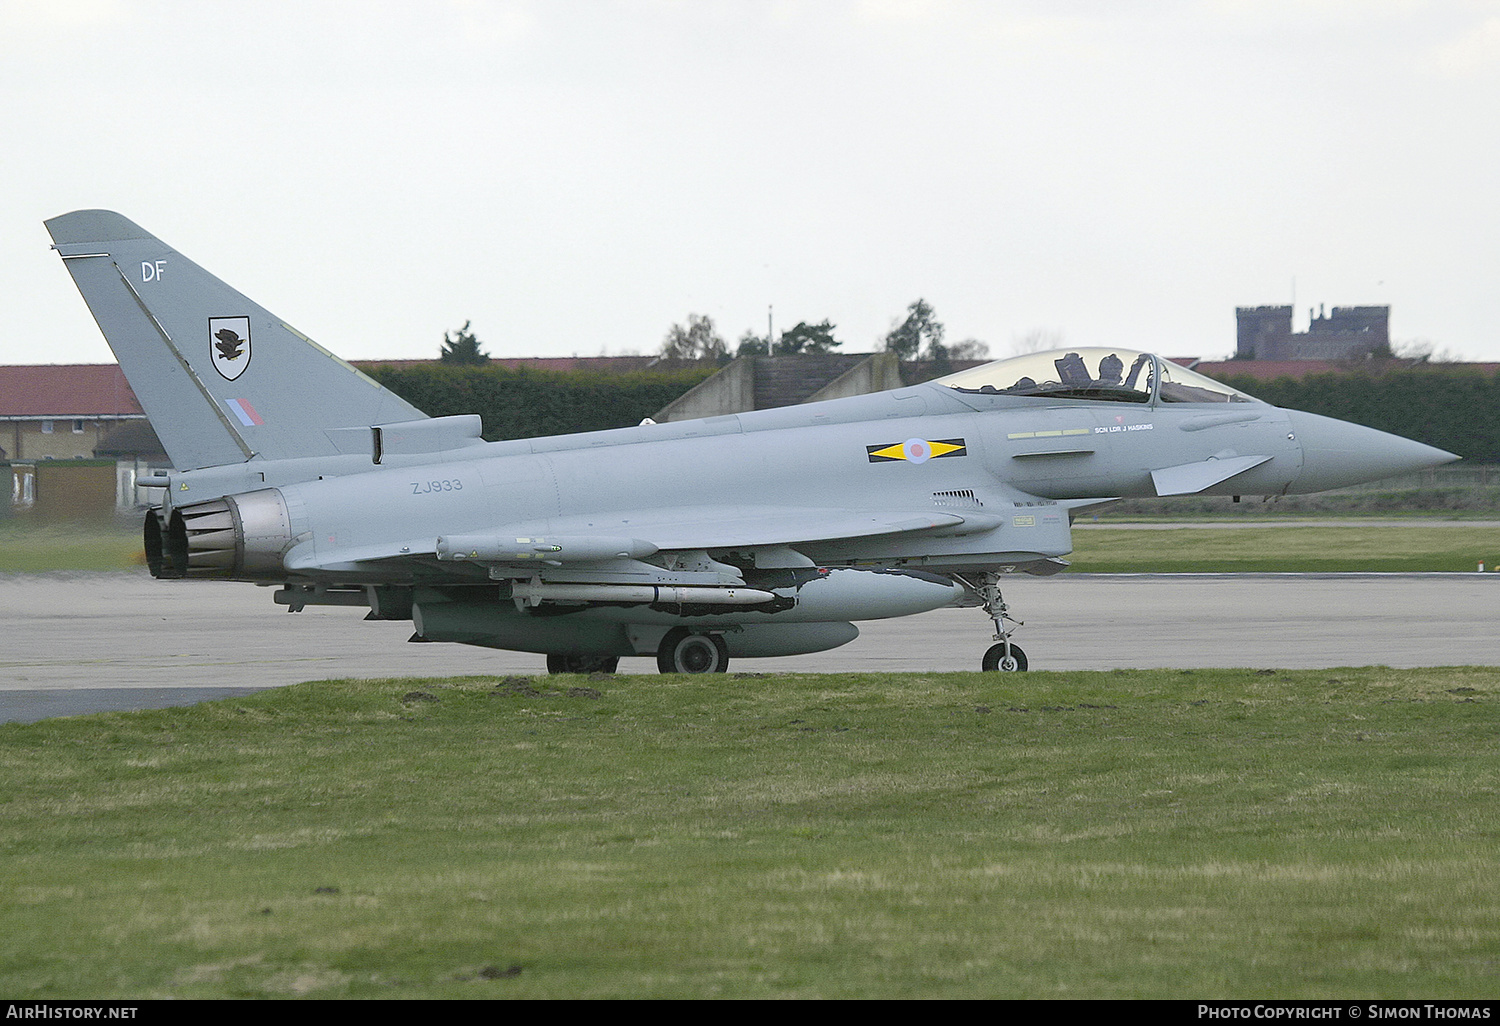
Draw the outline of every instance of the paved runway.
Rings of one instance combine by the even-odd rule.
[[[293,616],[271,602],[271,589],[242,584],[154,581],[143,573],[0,575],[0,723],[88,712],[179,705],[308,680],[335,678],[543,673],[543,657],[447,644],[408,644],[410,623],[362,621],[363,609],[316,606]],[[1500,666],[1500,573],[1391,575],[1065,575],[1007,580],[1005,594],[1015,616],[1027,622],[1014,639],[1027,651],[1033,669],[1192,668],[1212,667],[1305,668],[1381,664],[1399,667],[1475,664]],[[730,671],[927,671],[976,670],[991,630],[980,609],[940,611],[899,620],[862,622],[860,638],[846,647],[808,656],[734,661]],[[653,659],[626,659],[622,672],[655,672]]]

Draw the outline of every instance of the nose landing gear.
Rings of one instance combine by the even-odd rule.
[[[985,652],[982,662],[983,672],[1017,672],[1028,670],[1028,661],[1025,652],[1010,640],[1012,629],[1008,624],[1021,626],[1025,623],[1010,617],[998,584],[999,575],[994,573],[981,574],[977,585],[964,581],[978,597],[987,615],[993,620],[995,627],[994,640],[999,643],[992,646]]]

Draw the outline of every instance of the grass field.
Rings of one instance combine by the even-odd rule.
[[[33,573],[63,571],[105,571],[126,569],[145,564],[139,522],[34,525],[23,521],[0,522],[0,573]]]
[[[1283,572],[1474,572],[1481,561],[1490,570],[1500,564],[1500,526],[1462,526],[1419,520],[1397,525],[1351,521],[1336,525],[1185,527],[1154,525],[1152,530],[1080,525],[1073,532],[1074,553],[1067,557],[1075,571],[1101,573]]]
[[[1493,998],[1500,987],[1500,670],[1478,668],[898,675],[451,679],[315,683],[189,708],[0,725],[0,992],[9,997],[1230,997]]]

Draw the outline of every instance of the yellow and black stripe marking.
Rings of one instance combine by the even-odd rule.
[[[923,463],[931,459],[966,456],[966,441],[962,438],[931,440],[913,438],[902,442],[866,446],[868,459],[870,463],[896,462]]]

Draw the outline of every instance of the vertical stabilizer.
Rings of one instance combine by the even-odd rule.
[[[332,430],[418,420],[425,415],[121,215],[103,210],[80,210],[45,221],[58,250],[176,468],[184,470],[235,463],[255,458],[278,459],[337,454]]]

